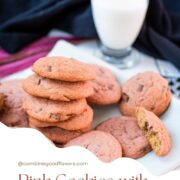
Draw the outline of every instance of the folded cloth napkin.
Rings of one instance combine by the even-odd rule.
[[[30,0],[26,1],[18,0],[14,1],[10,0],[0,0],[0,46],[5,50],[11,53],[15,53],[29,43],[45,35],[51,28],[58,28],[71,33],[77,37],[97,37],[96,31],[93,22],[90,4],[90,0],[38,0],[40,1]],[[140,34],[134,46],[142,51],[156,57],[169,60],[175,64],[180,69],[180,0],[150,0],[150,5],[144,25]]]
[[[45,37],[40,39],[35,42],[30,44],[24,48],[19,51],[19,52],[12,55],[0,49],[0,80],[5,77],[9,75],[25,69],[29,67],[38,59],[42,57],[46,56],[53,47],[58,40],[65,40],[71,42],[78,42],[82,40],[83,39],[77,39],[73,37],[67,37],[60,36],[56,37]]]

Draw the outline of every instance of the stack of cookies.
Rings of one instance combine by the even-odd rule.
[[[86,98],[90,96],[94,93],[93,89],[89,81],[95,79],[95,74],[91,66],[87,64],[82,63],[74,59],[61,57],[45,57],[36,61],[31,69],[37,74],[30,75],[24,82],[23,87],[25,91],[29,94],[25,100],[23,106],[27,113],[29,117],[29,127],[35,128],[39,130],[51,140],[56,143],[61,144],[65,144],[70,140],[81,135],[86,132],[90,131],[92,129],[93,113],[92,109],[87,105]]]

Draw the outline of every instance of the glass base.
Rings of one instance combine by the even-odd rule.
[[[138,56],[138,54],[133,51],[131,47],[125,49],[117,50],[112,49],[108,48],[103,45],[101,45],[100,50],[101,48],[101,52],[98,56],[102,59],[111,64],[112,64],[121,69],[124,69],[133,67],[139,63],[140,59]]]

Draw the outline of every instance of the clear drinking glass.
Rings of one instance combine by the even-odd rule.
[[[139,33],[146,15],[148,4],[148,0],[91,0],[91,2],[93,17],[97,32],[99,36],[101,42],[101,46],[102,58],[107,61],[115,65],[120,68],[128,68],[134,66],[139,60],[138,56],[132,55],[132,45],[136,39]]]

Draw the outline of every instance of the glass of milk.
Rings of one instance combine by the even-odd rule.
[[[113,64],[115,64],[120,68],[126,68],[131,67],[137,64],[138,58],[132,55],[132,45],[136,39],[139,33],[146,15],[147,10],[148,6],[148,0],[91,0],[92,11],[93,15],[94,22],[100,39],[102,44],[101,48],[103,55],[104,59]]]

